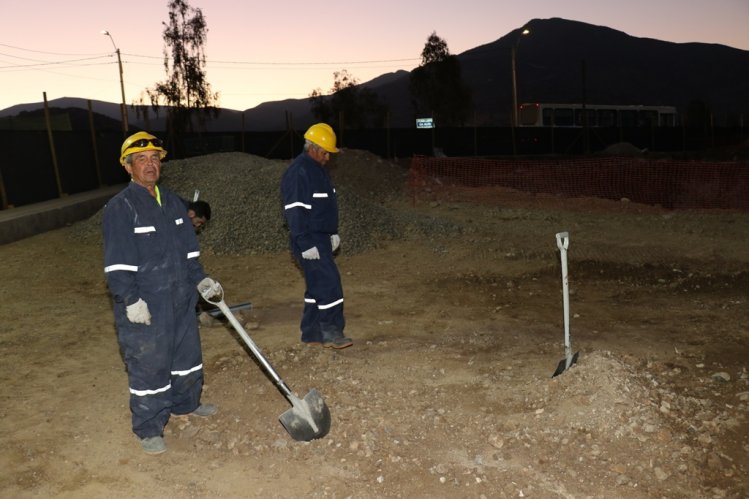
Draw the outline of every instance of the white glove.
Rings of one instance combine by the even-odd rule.
[[[139,298],[138,301],[126,307],[126,314],[131,323],[139,323],[147,325],[150,325],[151,321],[151,316],[147,304],[143,299]]]
[[[309,260],[314,259],[320,259],[320,255],[318,250],[316,246],[315,246],[303,252],[302,253],[302,257]]]
[[[330,236],[331,241],[332,249],[335,253],[336,249],[340,246],[340,238],[338,234],[334,234]]]
[[[206,277],[197,284],[197,288],[199,292],[203,298],[208,299],[217,296],[221,295],[222,291],[223,291],[221,285],[210,277]]]

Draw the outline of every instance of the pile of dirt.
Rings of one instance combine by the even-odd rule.
[[[712,444],[737,427],[736,415],[726,418],[719,408],[706,404],[699,419],[694,420],[695,401],[660,385],[659,378],[608,352],[585,353],[581,363],[552,381],[517,361],[504,366],[481,353],[500,347],[497,336],[473,335],[468,338],[451,337],[431,345],[405,340],[395,347],[386,341],[366,346],[366,358],[361,354],[329,356],[303,346],[271,355],[271,362],[288,372],[298,365],[315,374],[315,387],[326,395],[334,410],[335,426],[327,439],[291,446],[274,425],[258,425],[256,421],[273,421],[273,409],[259,404],[244,408],[239,419],[233,405],[208,423],[180,422],[170,427],[167,438],[182,440],[200,452],[209,449],[227,456],[249,456],[262,462],[327,461],[344,463],[339,472],[374,494],[443,497],[449,489],[477,496],[492,489],[502,497],[550,497],[571,492],[562,484],[571,479],[577,483],[574,493],[594,496],[602,488],[629,497],[669,494],[673,497],[688,497],[699,488],[705,459],[712,469],[733,477],[741,471]],[[259,379],[249,358],[239,353],[212,360],[212,386],[232,387],[232,380],[248,379],[247,386],[234,386],[221,398],[258,400],[275,395],[273,388]],[[405,347],[420,352],[421,362],[406,369],[412,381],[398,385],[398,374],[392,377],[368,366],[408,360],[409,356],[396,351]],[[425,442],[441,442],[426,452],[418,451]]]
[[[211,203],[212,217],[207,227],[201,234],[201,250],[217,254],[266,254],[285,250],[288,246],[288,232],[284,224],[280,195],[280,178],[289,162],[269,159],[242,153],[220,153],[164,163],[160,183],[185,199],[192,200],[197,190],[201,199]],[[450,232],[458,229],[426,216],[416,216],[391,210],[387,204],[402,196],[405,184],[405,170],[366,151],[344,150],[329,163],[339,199],[340,217],[339,232],[347,253],[357,253],[378,247],[386,241],[408,237],[414,233]],[[71,234],[76,240],[90,244],[101,244],[102,210],[89,219],[75,226]]]
[[[607,146],[601,153],[602,155],[611,156],[638,156],[642,155],[646,152],[638,148],[632,144],[627,142],[620,142]]]

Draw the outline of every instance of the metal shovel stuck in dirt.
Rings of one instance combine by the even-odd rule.
[[[569,295],[568,277],[567,250],[569,246],[569,232],[561,232],[556,234],[557,245],[560,251],[562,279],[563,293],[564,333],[565,358],[561,360],[552,376],[552,378],[562,373],[577,362],[579,352],[572,354],[572,350],[570,334],[570,318]]]
[[[249,348],[254,356],[274,382],[276,386],[293,406],[279,416],[279,420],[293,439],[299,441],[308,441],[326,436],[330,430],[331,418],[329,410],[320,393],[315,389],[310,390],[301,400],[294,394],[264,357],[257,346],[235,317],[223,299],[223,288],[217,283],[221,293],[210,298],[205,296],[211,291],[200,291],[204,299],[209,303],[217,305]]]

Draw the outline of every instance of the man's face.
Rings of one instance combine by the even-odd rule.
[[[194,230],[196,234],[200,233],[204,228],[208,220],[204,217],[201,217],[196,215],[194,210],[188,208],[188,216],[190,217]]]
[[[152,187],[157,183],[160,177],[161,162],[160,157],[160,151],[152,150],[148,150],[135,153],[131,156],[131,162],[125,164],[125,168],[135,182],[145,187]]]
[[[330,158],[330,153],[318,146],[314,145],[308,149],[308,153],[312,158],[323,166],[326,165]]]

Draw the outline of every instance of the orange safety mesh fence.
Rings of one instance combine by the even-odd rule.
[[[722,209],[749,210],[749,163],[731,162],[715,162],[617,157],[569,159],[509,159],[441,158],[416,156],[412,159],[409,174],[409,188],[414,201],[425,195],[437,196],[441,193],[470,188],[500,187],[533,194],[542,193],[567,197],[591,197],[618,200],[625,198],[636,203],[655,205],[670,209]]]

